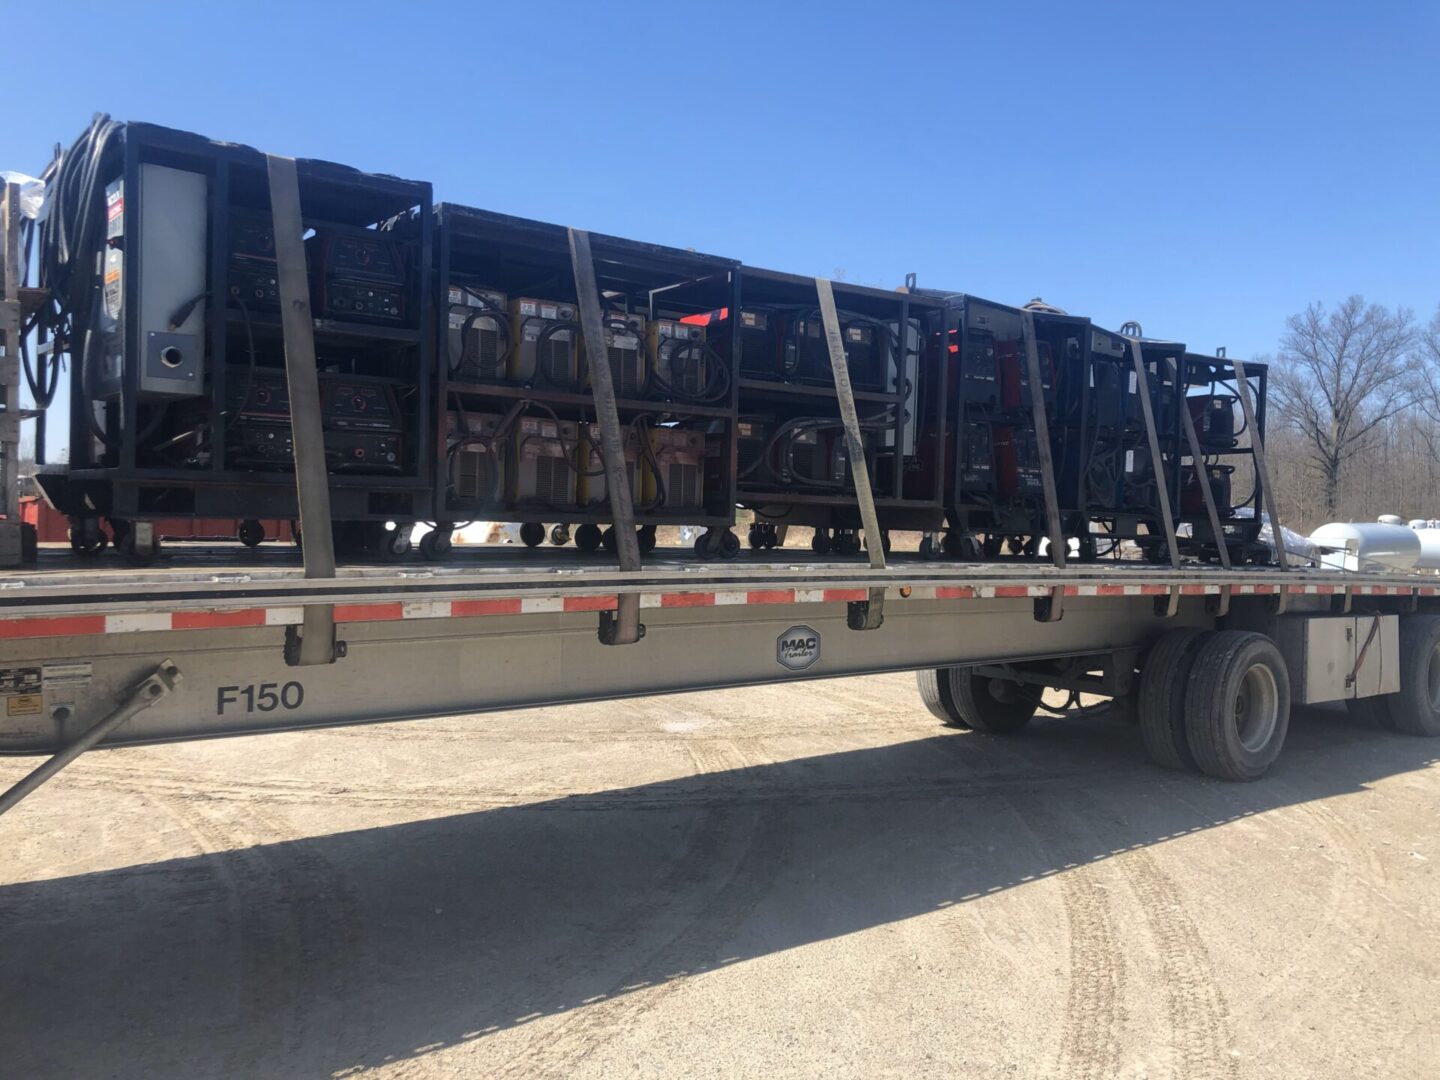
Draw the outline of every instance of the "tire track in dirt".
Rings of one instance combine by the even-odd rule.
[[[1232,1055],[1233,1033],[1228,1009],[1199,930],[1189,916],[1174,883],[1148,851],[1135,849],[1114,858],[1138,901],[1159,955],[1166,1011],[1170,1024],[1170,1044],[1176,1065],[1176,1075],[1189,1080],[1230,1080],[1238,1075],[1238,1060]]]
[[[1120,1059],[1120,1030],[1123,1019],[1123,992],[1126,975],[1124,959],[1118,947],[1110,894],[1094,864],[1083,861],[1083,843],[1057,813],[1040,803],[1011,798],[1009,803],[1046,856],[1061,895],[1068,932],[1069,956],[1069,984],[1058,1055],[1052,1073],[1063,1080],[1111,1080],[1118,1075]]]

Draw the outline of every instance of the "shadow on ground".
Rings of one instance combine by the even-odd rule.
[[[410,1057],[552,1014],[579,1011],[657,983],[923,914],[1093,860],[1286,805],[1353,792],[1378,779],[1433,763],[1435,743],[1358,729],[1333,712],[1298,715],[1282,766],[1264,783],[1234,786],[1155,770],[1139,761],[1134,732],[1113,721],[1038,723],[1025,739],[1000,741],[959,733],[544,802],[292,841],[243,845],[263,808],[197,800],[175,810],[203,843],[237,850],[0,888],[0,1072],[13,1077],[263,1075],[331,1075]]]

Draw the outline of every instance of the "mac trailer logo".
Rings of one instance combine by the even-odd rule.
[[[795,625],[783,632],[777,639],[776,659],[780,665],[790,670],[797,671],[805,669],[813,665],[820,658],[821,638],[818,632],[806,625]]]

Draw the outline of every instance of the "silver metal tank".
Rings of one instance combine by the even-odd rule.
[[[1403,524],[1378,523],[1329,523],[1316,529],[1309,538],[1320,550],[1321,564],[1329,568],[1355,572],[1371,572],[1409,570],[1416,567],[1421,558],[1422,544],[1419,532]]]

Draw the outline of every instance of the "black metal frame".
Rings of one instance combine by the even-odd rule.
[[[91,506],[111,519],[202,518],[294,518],[298,511],[294,472],[228,468],[225,459],[227,441],[226,386],[237,350],[244,365],[245,345],[232,345],[231,335],[244,333],[244,315],[229,302],[230,212],[269,214],[265,156],[255,149],[153,125],[133,123],[125,126],[123,175],[127,193],[136,192],[141,164],[160,164],[203,173],[209,181],[206,323],[206,420],[211,426],[213,451],[206,467],[161,467],[138,461],[135,438],[117,438],[118,447],[95,454],[87,413],[92,401],[76,379],[70,380],[70,466],[44,473],[42,482],[60,510],[84,516]],[[303,159],[296,162],[307,227],[375,236],[372,226],[398,218],[397,227],[385,237],[414,250],[409,283],[414,312],[404,328],[316,317],[315,334],[322,345],[386,342],[405,350],[391,382],[414,399],[410,423],[402,435],[406,448],[401,474],[330,473],[334,518],[343,521],[427,520],[431,514],[430,406],[433,334],[430,326],[431,196],[429,183],[365,173],[331,162]],[[138,289],[127,289],[120,403],[105,407],[111,437],[140,430]],[[279,313],[250,311],[250,325],[258,340],[279,344]],[[134,282],[140,273],[138,244],[124,249],[123,274]],[[139,200],[131,197],[124,206],[126,236],[135,236]]]
[[[881,529],[937,530],[944,521],[943,470],[937,470],[928,490],[921,490],[908,473],[919,463],[921,441],[943,430],[946,369],[937,364],[935,378],[925,386],[927,348],[939,326],[944,306],[932,297],[908,291],[889,291],[834,281],[832,285],[839,311],[899,326],[899,341],[890,361],[896,367],[894,390],[853,390],[853,398],[860,412],[879,406],[893,407],[893,416],[881,439],[893,441],[893,453],[882,449],[875,457],[889,457],[889,468],[873,474],[874,502]],[[741,480],[738,489],[738,504],[754,511],[757,521],[783,525],[805,525],[819,528],[860,529],[861,515],[855,491],[809,492]],[[835,415],[838,430],[840,410],[835,387],[813,373],[798,374],[787,382],[778,371],[775,379],[738,377],[742,417],[773,412],[778,416]],[[746,301],[760,308],[810,312],[819,323],[818,297],[814,278],[745,266]],[[920,326],[915,359],[915,416],[906,415],[907,329],[917,322]],[[910,428],[915,436],[915,451],[908,455],[903,450]],[[738,355],[740,336],[737,332],[731,336]],[[820,356],[824,357],[824,338],[819,339]]]
[[[1263,477],[1252,445],[1238,445],[1230,448],[1202,447],[1206,459],[1237,459],[1250,462],[1252,489],[1250,496],[1242,503],[1231,502],[1216,504],[1225,543],[1232,561],[1241,562],[1268,556],[1268,550],[1259,540],[1266,494]],[[1201,469],[1205,464],[1194,462],[1188,445],[1177,442],[1171,477],[1177,524],[1190,524],[1191,536],[1180,540],[1181,553],[1203,557],[1216,555],[1215,544],[1205,538],[1212,531],[1207,512],[1183,514],[1181,504],[1181,484],[1187,463]],[[1179,387],[1181,408],[1188,408],[1189,390],[1237,381],[1235,361],[1222,355],[1212,356],[1185,352],[1180,364]],[[1265,439],[1268,395],[1268,365],[1246,362],[1244,368],[1254,404],[1256,431],[1262,443]],[[1232,510],[1248,505],[1255,511],[1252,518],[1235,517]],[[1201,482],[1208,483],[1208,475]]]
[[[595,399],[590,389],[567,390],[500,380],[480,382],[452,379],[447,348],[449,292],[452,281],[479,279],[510,297],[533,296],[565,302],[577,301],[567,230],[562,226],[444,202],[436,207],[436,271],[433,290],[436,370],[433,422],[436,432],[433,466],[435,515],[446,525],[482,514],[486,521],[610,525],[613,519],[608,503],[568,508],[489,504],[466,507],[451,499],[446,431],[452,404],[458,401],[471,413],[503,413],[522,400],[541,403],[566,421],[595,417]],[[740,305],[742,273],[736,260],[594,233],[589,234],[597,284],[610,300],[623,299],[627,310],[641,311],[649,321],[662,311],[675,318]],[[714,453],[708,453],[703,509],[635,509],[637,526],[684,525],[724,528],[734,524],[738,382],[739,348],[728,357],[731,373],[729,390],[716,403],[617,397],[616,406],[623,423],[645,413],[706,425]]]

